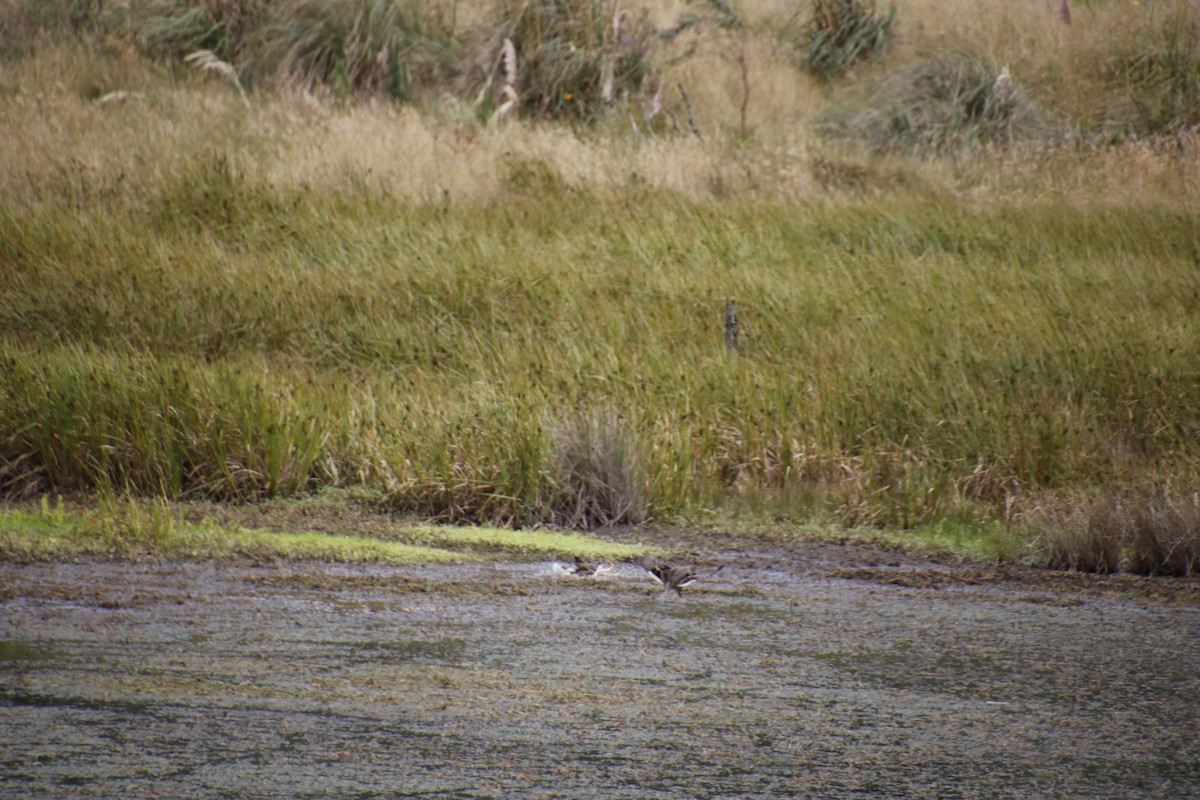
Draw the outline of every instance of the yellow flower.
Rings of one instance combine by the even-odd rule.
[[[565,100],[569,101],[573,99],[573,93],[569,92],[568,92],[564,94],[564,100]]]

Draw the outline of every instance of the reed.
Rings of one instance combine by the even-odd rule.
[[[643,452],[645,505],[656,516],[683,514],[749,494],[778,493],[794,518],[821,512],[850,523],[910,526],[965,511],[996,517],[1023,493],[1134,478],[1172,462],[1191,470],[1196,462],[1194,370],[1194,216],[1153,208],[965,207],[934,199],[811,205],[798,217],[787,203],[696,203],[657,193],[632,203],[604,192],[572,190],[446,209],[398,204],[378,195],[267,194],[249,178],[225,176],[227,201],[205,207],[193,185],[171,187],[195,216],[97,203],[67,218],[54,208],[0,216],[11,275],[0,302],[0,324],[7,331],[1,383],[7,492],[88,488],[102,479],[140,491],[246,500],[356,482],[383,488],[396,506],[440,519],[525,522],[556,519],[563,487],[614,486],[621,452]],[[736,296],[741,332],[735,358],[724,347],[724,307]],[[582,411],[584,421],[618,413],[623,425],[554,423]]]
[[[1066,506],[1060,505],[1043,508],[1034,517],[1040,563],[1051,568],[1093,572],[1115,572],[1122,569],[1136,574],[1182,576],[1200,574],[1200,504],[1195,493],[1180,493],[1167,483],[1150,491],[1143,487],[1108,488],[1092,497]]]
[[[887,156],[831,144],[806,128],[817,113],[848,101],[836,82],[822,95],[802,72],[771,62],[769,12],[747,8],[745,60],[704,90],[688,83],[705,136],[675,135],[620,115],[586,128],[517,119],[482,125],[470,105],[486,78],[478,73],[466,98],[416,98],[404,109],[369,92],[330,103],[318,80],[231,93],[226,70],[175,69],[127,47],[116,28],[85,47],[44,37],[37,51],[13,54],[0,96],[0,270],[0,490],[8,497],[110,488],[116,493],[247,502],[334,487],[367,487],[385,508],[453,522],[604,524],[746,512],[760,518],[899,527],[1011,522],[1055,492],[1099,493],[1173,477],[1184,493],[1199,471],[1196,238],[1200,175],[1189,135],[1084,142],[1017,134],[1014,115],[981,116],[1004,136],[930,135],[937,142],[973,138],[978,147],[893,147]],[[971,15],[948,15],[947,36],[970,46],[985,109],[1037,94],[1049,106],[1065,89],[1037,67],[1048,32],[1021,17],[983,29]],[[491,28],[484,64],[528,100],[531,29]],[[596,4],[566,27],[610,47],[614,17]],[[905,33],[906,4],[885,58],[923,64],[918,33]],[[992,68],[1009,63],[1013,94],[1000,98]],[[737,307],[736,350],[726,346],[726,301]],[[675,65],[681,80],[707,65],[703,53]],[[742,106],[743,78],[771,80]],[[767,115],[768,86],[793,90]],[[865,62],[854,70],[862,90],[878,75]],[[508,37],[518,58],[495,61]],[[1068,41],[1067,59],[1091,45]]]

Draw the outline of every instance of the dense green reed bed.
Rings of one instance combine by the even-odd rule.
[[[358,483],[384,490],[391,507],[443,519],[579,524],[670,517],[723,508],[765,515],[908,526],[950,518],[999,518],[1043,491],[1154,485],[1195,479],[1200,456],[1200,219],[1168,207],[1068,208],[1037,202],[1002,207],[928,196],[794,205],[682,200],[657,191],[572,191],[541,169],[519,171],[505,199],[471,204],[408,206],[373,191],[276,193],[216,163],[184,173],[158,196],[130,198],[82,188],[73,199],[0,210],[0,488],[10,494],[113,486],[172,496],[246,500]],[[741,331],[736,353],[724,347],[725,300],[736,301]]]

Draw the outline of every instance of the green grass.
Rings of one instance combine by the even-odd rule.
[[[567,480],[551,456],[565,421],[612,414],[631,435],[621,457],[632,474],[643,474],[651,515],[676,518],[751,496],[764,513],[910,527],[951,516],[1000,517],[1013,498],[1041,489],[1140,480],[1164,470],[1193,475],[1200,460],[1196,215],[1167,207],[1065,208],[1039,202],[978,208],[937,196],[855,204],[694,203],[665,194],[631,197],[567,189],[441,209],[393,202],[377,194],[269,193],[251,177],[217,176],[187,172],[151,202],[82,201],[70,213],[55,205],[0,211],[0,238],[11,278],[0,289],[0,450],[8,492],[126,487],[140,493],[246,501],[348,484],[387,490],[391,507],[448,520],[516,523],[552,521]],[[743,330],[740,351],[725,353],[722,323],[725,298],[737,299]],[[220,203],[196,197],[213,183],[223,186]]]
[[[156,559],[161,558],[278,558],[343,562],[371,562],[397,564],[443,562],[538,555],[616,560],[663,552],[658,547],[610,542],[573,532],[525,531],[479,527],[447,527],[419,524],[391,525],[387,536],[248,528],[234,522],[219,523],[207,518],[197,523],[185,522],[179,508],[161,501],[147,502],[101,494],[97,505],[87,510],[65,509],[61,497],[55,506],[43,497],[40,510],[16,507],[0,509],[0,560],[68,560],[78,558]]]
[[[1166,9],[1097,8],[1093,26],[1054,27],[1003,9],[960,14],[941,40],[942,21],[900,19],[882,65],[864,63],[821,90],[780,58],[772,9],[739,5],[737,54],[701,47],[690,56],[635,44],[665,21],[574,2],[557,18],[502,1],[459,17],[457,4],[341,2],[366,14],[352,32],[308,0],[270,7],[153,3],[165,27],[146,29],[132,8],[57,0],[5,9],[0,124],[9,141],[0,177],[0,499],[91,493],[115,539],[99,548],[181,536],[190,529],[157,505],[105,512],[109,495],[237,504],[359,489],[374,511],[450,524],[528,528],[713,522],[882,528],[989,557],[1026,552],[1008,533],[1059,498],[1100,497],[1164,486],[1189,495],[1200,473],[1200,248],[1193,135],[1187,133],[1196,49],[1158,24]],[[491,125],[485,88],[512,77],[497,56],[506,35],[518,43],[522,117]],[[240,94],[218,75],[168,62],[202,45],[236,63]],[[271,51],[253,30],[313,45],[305,58],[254,77]],[[567,95],[609,110],[582,128],[529,123],[531,113],[562,117]],[[886,75],[903,115],[875,102],[864,117],[853,101]],[[811,131],[822,117],[868,148],[841,152]],[[724,310],[734,299],[742,327],[736,353],[725,349]],[[1093,134],[1116,129],[1137,140],[1111,147]],[[1130,88],[1153,120],[1131,124]],[[678,134],[695,111],[704,137]],[[1000,65],[1010,66],[1011,94],[995,84]],[[570,77],[557,56],[576,60],[586,78]],[[367,44],[347,50],[338,44],[352,33]],[[653,61],[669,71],[642,81]]]
[[[579,533],[547,530],[517,530],[472,526],[448,526],[418,525],[406,528],[406,533],[416,541],[427,541],[431,543],[488,550],[499,550],[525,554],[542,553],[567,557],[575,555],[592,560],[617,560],[648,555],[662,555],[665,551],[661,548],[648,545],[633,545],[607,541]]]
[[[457,553],[438,548],[352,535],[330,535],[312,532],[280,532],[247,529],[239,526],[220,526],[210,522],[187,524],[178,519],[169,508],[160,503],[147,505],[130,500],[118,503],[110,499],[91,512],[67,512],[60,506],[50,510],[44,502],[40,512],[11,509],[0,510],[0,558],[7,560],[58,560],[90,557],[129,559],[152,558],[229,558],[234,557],[315,559],[342,562],[422,563],[433,561],[458,561],[470,558],[470,554]]]
[[[1028,560],[1028,543],[1020,531],[997,520],[992,520],[985,523],[947,519],[943,519],[933,523],[922,525],[910,531],[883,534],[880,541],[909,550],[932,552],[939,555],[949,555],[999,563],[1010,563]]]

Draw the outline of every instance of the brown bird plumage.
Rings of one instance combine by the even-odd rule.
[[[666,565],[658,565],[647,568],[652,577],[664,587],[664,591],[673,593],[681,596],[683,587],[690,585],[697,580],[696,574],[683,568]]]

